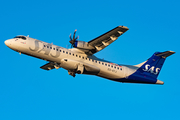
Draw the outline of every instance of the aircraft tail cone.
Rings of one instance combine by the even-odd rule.
[[[156,84],[162,84],[163,86],[164,82],[163,81],[157,80]]]

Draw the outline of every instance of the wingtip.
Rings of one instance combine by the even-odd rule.
[[[129,29],[128,27],[121,25],[119,26],[118,27]]]

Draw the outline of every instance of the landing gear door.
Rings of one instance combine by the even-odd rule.
[[[81,63],[80,62],[77,68],[77,73],[79,74],[83,74],[84,70],[84,65]]]

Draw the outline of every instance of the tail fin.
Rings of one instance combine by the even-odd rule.
[[[164,52],[158,52],[154,53],[145,63],[144,61],[144,64],[136,71],[139,72],[144,75],[147,76],[154,78],[157,78],[160,72],[166,58],[171,55],[175,53],[176,52],[171,51],[168,51]]]

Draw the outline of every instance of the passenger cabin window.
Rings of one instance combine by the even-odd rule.
[[[17,36],[13,38],[20,38],[24,40],[26,40],[26,37],[24,36]]]

